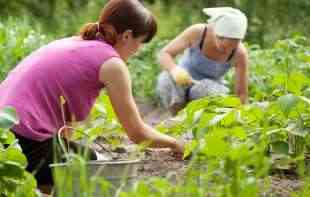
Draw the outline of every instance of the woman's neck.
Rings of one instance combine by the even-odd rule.
[[[124,49],[121,45],[120,47],[120,44],[115,44],[113,47],[117,52],[120,56],[123,61],[126,62],[127,62],[128,58],[129,60],[128,54]]]
[[[211,32],[209,35],[206,35],[205,41],[201,51],[206,57],[212,60],[217,61],[223,63],[225,63],[232,52],[233,51],[227,51],[221,47],[217,39],[218,39],[214,34],[213,36]]]

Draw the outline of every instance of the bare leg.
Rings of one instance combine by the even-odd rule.
[[[200,81],[197,83],[192,87],[191,88],[189,94],[189,98],[190,100],[194,100],[206,97],[207,96],[212,96],[225,95],[229,93],[229,89],[223,84],[218,81],[213,80],[209,79],[205,79]]]

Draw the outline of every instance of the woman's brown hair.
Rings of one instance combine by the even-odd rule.
[[[103,40],[113,46],[116,42],[117,36],[121,34],[127,30],[131,30],[133,32],[133,36],[136,38],[140,36],[146,36],[144,42],[149,42],[155,35],[157,31],[157,24],[156,20],[149,10],[148,10],[137,0],[109,0],[102,10],[99,18],[99,22],[95,23],[91,23],[85,24],[82,28],[80,32],[80,36],[85,40]]]

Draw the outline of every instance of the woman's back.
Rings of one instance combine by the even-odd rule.
[[[41,141],[52,136],[64,123],[61,107],[61,102],[60,98],[63,97],[67,103],[63,106],[66,118],[66,121],[70,121],[72,116],[78,121],[84,119],[88,114],[90,109],[103,86],[99,81],[99,68],[105,60],[111,57],[118,56],[117,52],[109,45],[101,41],[88,41],[82,40],[78,37],[73,37],[54,41],[32,53],[15,67],[9,74],[5,81],[0,84],[0,107],[9,105],[15,108],[20,119],[20,124],[14,127],[14,131],[22,136]]]

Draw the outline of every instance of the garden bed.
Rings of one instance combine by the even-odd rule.
[[[146,151],[144,161],[143,159],[143,164],[139,170],[140,174],[139,173],[140,178],[154,176],[160,177],[164,177],[170,180],[175,181],[182,180],[188,161],[181,161],[175,158],[171,152],[165,149],[159,150],[154,149]],[[262,196],[281,196],[285,197],[290,195],[292,192],[297,191],[302,187],[302,180],[301,182],[295,172],[289,171],[281,171],[279,170],[270,175],[271,185],[270,190]],[[144,119],[148,124],[153,125],[157,124],[161,121],[166,119],[170,116],[168,112],[163,109],[157,107],[150,104],[142,103],[138,104],[141,113]]]

